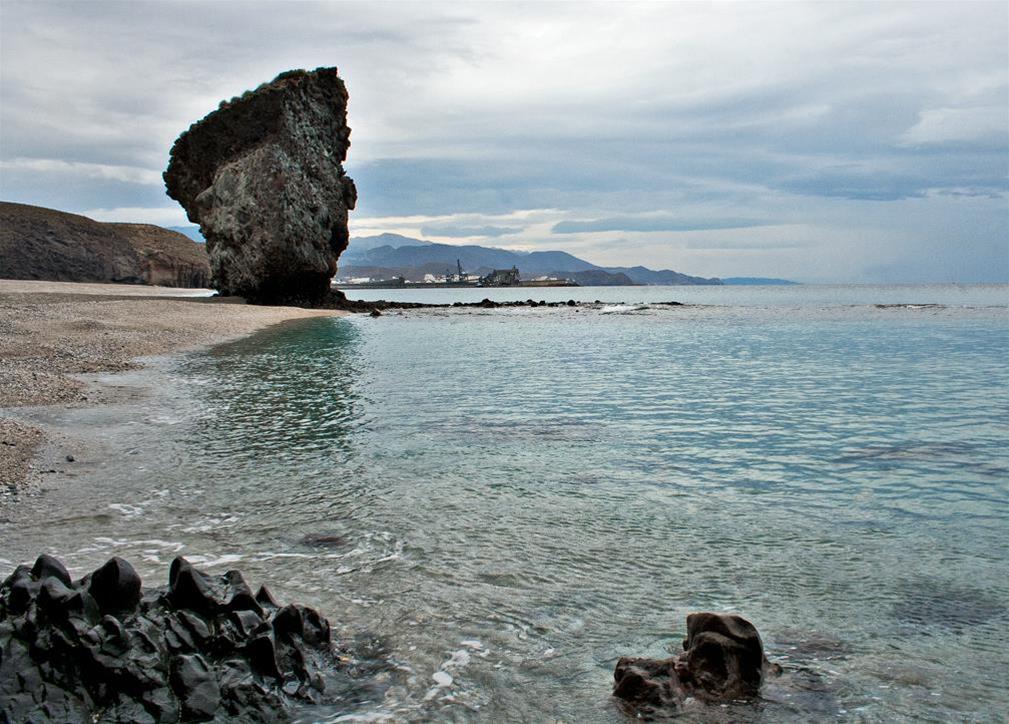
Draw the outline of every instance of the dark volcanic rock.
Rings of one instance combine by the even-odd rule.
[[[60,561],[54,557],[47,554],[39,556],[31,570],[31,574],[34,578],[39,580],[51,576],[55,577],[68,587],[72,585],[69,573]]]
[[[283,73],[274,80],[227,102],[182,133],[172,148],[170,163],[164,175],[168,193],[185,208],[190,220],[200,225],[211,260],[212,286],[225,295],[238,295],[259,303],[319,303],[328,295],[338,256],[348,244],[348,213],[356,204],[356,188],[341,166],[350,143],[346,117],[348,94],[336,68],[320,68],[310,72],[300,70]]]
[[[754,697],[758,694],[765,672],[780,672],[780,667],[770,664],[765,658],[760,637],[755,627],[741,616],[713,613],[694,613],[687,616],[687,637],[683,642],[684,651],[676,656],[662,660],[622,657],[615,668],[613,695],[627,704],[631,715],[673,714],[688,696],[708,702],[720,702]]]
[[[122,558],[114,557],[103,566],[87,577],[87,590],[103,611],[130,612],[134,610],[141,598],[141,579],[131,565]]]
[[[339,661],[332,644],[329,623],[317,611],[293,604],[281,608],[264,588],[255,597],[237,570],[218,576],[204,575],[180,557],[173,562],[169,587],[142,592],[140,578],[129,563],[116,557],[75,584],[58,559],[42,555],[31,569],[21,565],[0,586],[0,722],[49,721],[175,722],[216,720],[265,721],[286,720],[294,704],[328,701],[324,678],[336,669]]]

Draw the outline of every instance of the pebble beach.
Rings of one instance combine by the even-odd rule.
[[[129,370],[141,364],[137,358],[196,349],[237,338],[278,323],[309,317],[342,315],[339,311],[245,305],[241,299],[209,297],[210,291],[134,285],[0,280],[0,491],[10,494],[38,477],[33,462],[36,452],[47,438],[44,431],[18,421],[17,407],[51,405],[76,406],[102,403],[102,394],[77,376]]]

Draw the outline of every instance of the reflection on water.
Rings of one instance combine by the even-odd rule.
[[[36,520],[60,510],[41,536],[31,521],[3,528],[11,561],[36,556],[41,541],[81,571],[113,553],[139,561],[142,575],[160,580],[178,552],[213,569],[236,567],[288,597],[324,609],[364,663],[377,655],[388,667],[364,668],[360,715],[397,719],[620,721],[609,697],[614,662],[622,653],[661,657],[679,646],[685,614],[700,609],[740,611],[755,622],[786,675],[768,684],[760,704],[691,711],[685,718],[700,721],[772,721],[996,718],[1009,707],[1003,674],[1009,664],[1006,601],[1007,340],[1005,311],[880,309],[870,306],[838,309],[644,309],[627,316],[580,309],[389,313],[378,319],[314,320],[266,333],[135,377],[134,383],[152,385],[149,407],[72,412],[71,424],[86,424],[105,451],[76,481],[39,502]],[[303,720],[337,719],[339,712],[312,709]]]
[[[189,384],[196,386],[205,404],[206,413],[199,421],[193,436],[200,440],[209,459],[216,455],[226,456],[231,464],[247,460],[250,464],[267,457],[272,461],[316,452],[328,456],[347,453],[353,431],[365,421],[354,385],[359,362],[357,357],[358,333],[352,324],[332,324],[325,321],[309,326],[288,325],[272,335],[267,344],[259,335],[219,347],[208,355],[191,360],[183,369]]]

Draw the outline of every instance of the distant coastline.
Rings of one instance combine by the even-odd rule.
[[[5,278],[51,281],[148,284],[196,288],[209,287],[211,273],[207,250],[198,226],[161,227],[147,224],[115,224],[98,222],[80,215],[37,206],[0,202],[4,231],[0,236],[0,264]],[[794,285],[794,281],[768,277],[704,278],[668,269],[654,270],[640,265],[631,267],[603,267],[561,251],[522,251],[474,245],[449,245],[388,233],[375,236],[353,238],[339,257],[339,272],[332,285],[339,289],[448,288],[513,286],[517,287],[753,285]]]
[[[676,286],[671,284],[666,285],[658,284],[649,285],[630,282],[623,284],[608,283],[582,284],[575,280],[567,279],[546,279],[524,280],[514,284],[504,285],[462,281],[431,281],[413,282],[401,278],[364,282],[333,282],[333,288],[346,291],[358,289],[378,289],[401,290],[459,288],[457,289],[503,287],[524,288],[598,286]],[[734,277],[719,280],[723,286],[800,286],[800,282],[777,278],[747,277]]]
[[[447,288],[466,289],[513,288],[575,287],[581,286],[577,282],[565,279],[529,280],[507,285],[482,284],[478,282],[408,282],[395,280],[355,283],[334,283],[332,288],[340,290],[369,289],[443,289]]]
[[[387,232],[378,236],[353,237],[339,259],[338,287],[348,283],[378,282],[401,278],[409,282],[450,282],[465,278],[478,278],[498,270],[513,268],[519,271],[522,281],[544,281],[550,279],[569,279],[581,286],[690,285],[722,285],[722,279],[694,276],[669,269],[655,270],[638,265],[630,267],[600,266],[563,251],[549,250],[529,252],[470,244],[461,245],[437,243]]]

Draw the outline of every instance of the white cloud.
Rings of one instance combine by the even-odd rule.
[[[921,110],[918,122],[904,133],[900,140],[901,145],[910,146],[922,144],[932,144],[955,141],[972,141],[986,139],[991,139],[1004,143],[1009,132],[1009,108],[1002,106],[984,106],[965,108],[941,108]]]
[[[55,159],[17,157],[9,160],[0,160],[0,170],[33,172],[41,174],[49,174],[70,175],[76,178],[89,178],[120,181],[135,184],[160,186],[164,183],[160,171],[138,167],[67,161]]]
[[[459,214],[359,217],[352,216],[349,225],[352,236],[364,236],[381,234],[386,232],[448,244],[487,243],[487,237],[478,235],[463,237],[456,235],[439,235],[431,232],[439,227],[451,228],[456,227],[517,227],[523,229],[523,237],[539,232],[545,235],[549,233],[549,227],[558,220],[565,218],[566,212],[556,209],[523,209],[504,214],[485,214],[465,213]],[[509,238],[508,248],[524,248],[523,238],[515,239]]]
[[[118,207],[114,208],[98,208],[82,211],[81,214],[98,221],[109,222],[144,223],[165,226],[191,226],[192,224],[181,207],[155,207],[151,208],[139,207]]]

